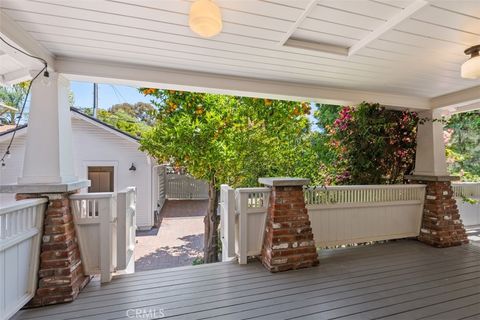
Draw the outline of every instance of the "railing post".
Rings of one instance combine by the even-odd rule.
[[[239,216],[239,241],[238,246],[239,246],[238,250],[239,252],[238,256],[239,260],[239,264],[247,264],[247,245],[248,247],[247,238],[247,223],[248,193],[242,192],[237,192],[236,196],[237,204],[237,212]]]
[[[115,222],[115,209],[116,211],[115,197],[99,200],[98,207],[99,205],[100,225],[100,245],[101,247],[100,252],[101,282],[103,283],[111,281],[114,261],[113,260],[114,251],[116,251],[116,244],[114,249],[113,234],[113,225]]]
[[[130,187],[125,190],[118,192],[117,197],[117,270],[126,270],[127,273],[134,273],[134,251],[135,243],[136,217],[136,191],[135,187]]]
[[[221,226],[222,248],[222,261],[227,261],[235,257],[235,191],[230,186],[226,185],[221,185],[221,197],[220,201],[221,205]]]

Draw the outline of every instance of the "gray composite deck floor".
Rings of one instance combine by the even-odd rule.
[[[411,239],[370,246],[320,251],[320,267],[274,274],[268,272],[257,262],[252,262],[247,265],[225,263],[141,272],[136,274],[120,276],[105,286],[93,281],[73,303],[20,311],[13,319],[135,319],[134,312],[139,310],[146,320],[148,315],[170,319],[369,319],[480,319],[480,248],[471,245],[442,249],[432,248]]]

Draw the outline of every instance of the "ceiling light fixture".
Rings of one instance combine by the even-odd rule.
[[[221,14],[220,9],[217,4],[214,3],[213,0],[197,0],[191,5],[189,19],[189,24],[192,31],[203,37],[209,38],[214,36],[218,34],[222,29],[222,18]]]
[[[466,55],[470,55],[470,59],[463,63],[462,67],[461,68],[461,75],[463,78],[474,79],[480,78],[480,54],[479,56],[480,49],[480,45],[476,45],[471,47],[464,51]]]

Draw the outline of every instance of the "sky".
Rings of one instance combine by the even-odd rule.
[[[126,102],[130,103],[143,102],[149,102],[150,98],[146,97],[139,93],[137,88],[128,86],[105,84],[98,84],[99,98],[99,108],[104,109],[109,109],[112,105]],[[93,103],[93,83],[71,81],[70,83],[72,92],[73,92],[75,101],[74,104],[75,107],[92,107]]]

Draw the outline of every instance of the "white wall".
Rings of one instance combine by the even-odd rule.
[[[6,166],[0,168],[0,184],[12,184],[16,183],[19,176],[23,169],[23,160],[25,148],[26,138],[26,129],[21,129],[22,134],[17,133],[11,148],[10,151],[11,155],[10,158],[6,159]],[[4,194],[0,193],[0,207],[3,207],[16,201],[14,195],[15,194]],[[3,155],[8,145],[8,141],[1,140],[0,145],[0,155]]]
[[[124,138],[101,128],[82,119],[72,117],[73,139],[75,174],[80,178],[87,179],[87,166],[115,166],[115,175],[114,179],[115,191],[119,191],[129,186],[137,186],[137,224],[140,228],[153,226],[152,186],[151,180],[152,164],[149,158],[142,152],[138,150],[139,145],[135,141]],[[21,173],[24,154],[26,130],[22,129],[17,135],[11,153],[11,158],[7,160],[7,165],[0,173],[0,184],[8,184],[17,183],[17,179]],[[0,207],[13,200],[13,194],[0,194]],[[9,141],[2,141],[0,145],[0,152],[4,152]],[[133,172],[128,170],[133,162],[138,170]],[[86,188],[81,192],[87,192]]]

